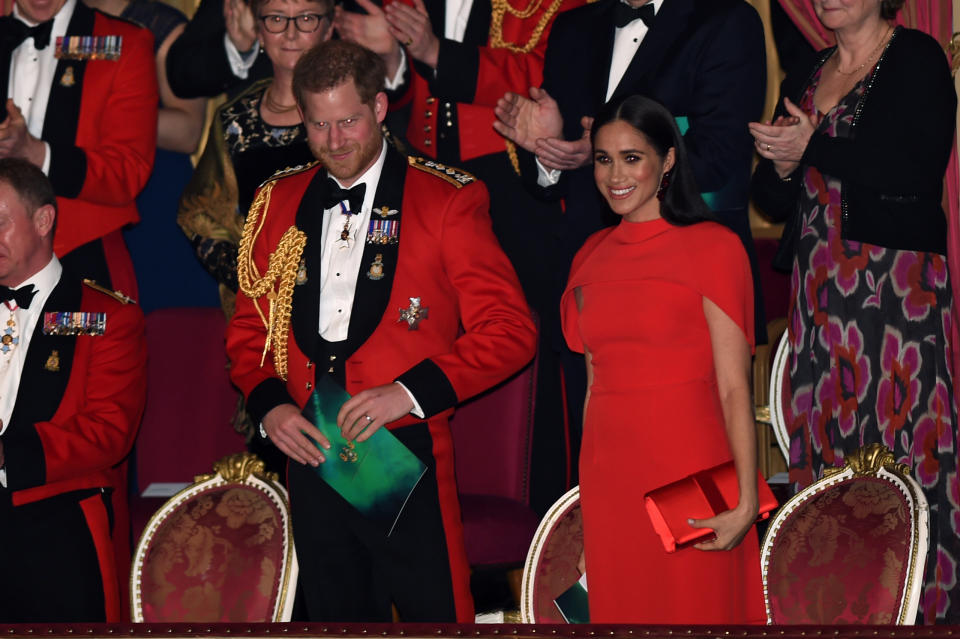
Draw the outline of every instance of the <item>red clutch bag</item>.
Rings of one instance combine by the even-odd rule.
[[[735,507],[739,500],[739,488],[734,463],[732,461],[699,472],[651,491],[645,495],[645,504],[649,517],[667,552],[671,553],[677,550],[710,539],[715,532],[708,528],[693,528],[687,523],[687,519],[702,519],[709,518]],[[758,470],[758,484],[759,520],[768,518],[770,513],[778,504],[767,483]]]

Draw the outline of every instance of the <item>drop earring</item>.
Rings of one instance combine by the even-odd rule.
[[[664,199],[666,191],[669,187],[671,179],[671,172],[669,171],[663,174],[656,194],[657,199],[661,201]]]

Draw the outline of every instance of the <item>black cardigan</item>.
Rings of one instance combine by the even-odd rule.
[[[755,204],[777,222],[797,216],[804,169],[810,165],[842,181],[842,210],[841,235],[845,240],[860,241],[888,248],[946,253],[947,221],[941,205],[943,179],[952,146],[956,119],[957,96],[944,52],[933,38],[919,31],[897,27],[880,59],[854,115],[851,138],[832,138],[817,131],[809,142],[798,169],[786,180],[779,179],[770,160],[760,159],[751,186]],[[823,51],[811,71],[801,77],[787,77],[780,91],[798,105],[814,74],[835,51],[835,47]],[[783,257],[792,261],[795,221],[787,225],[775,265],[788,266]],[[776,113],[786,113],[781,100]]]

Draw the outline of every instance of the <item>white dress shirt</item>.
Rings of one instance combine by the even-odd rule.
[[[17,326],[18,343],[9,355],[9,360],[0,369],[0,435],[5,431],[10,421],[16,403],[20,381],[27,353],[33,333],[42,314],[42,310],[50,294],[60,280],[62,268],[57,256],[53,256],[46,266],[35,274],[13,289],[32,285],[37,289],[28,309],[16,307],[11,315]],[[5,325],[11,314],[6,304],[0,303],[0,325]],[[6,469],[0,469],[0,485],[6,487]],[[71,309],[55,309],[63,312]]]
[[[65,37],[77,0],[68,0],[53,19],[49,44],[42,50],[36,49],[34,39],[30,37],[26,38],[13,52],[11,56],[7,94],[21,111],[26,122],[29,134],[41,140],[50,93],[56,70],[55,46],[57,37]],[[46,150],[42,170],[46,175],[49,171],[51,156],[49,145],[44,141]],[[26,18],[19,12],[18,6],[14,3],[13,16],[32,27],[37,24]]]
[[[619,27],[615,29],[614,43],[605,97],[605,101],[609,101],[638,50],[649,29],[642,20],[637,19],[623,27]],[[562,171],[548,169],[541,164],[538,157],[536,161],[538,172],[538,184],[543,187],[548,187],[558,183]],[[649,0],[654,8],[655,16],[659,12],[664,0]]]

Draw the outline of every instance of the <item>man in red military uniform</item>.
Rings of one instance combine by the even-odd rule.
[[[385,143],[379,128],[387,109],[383,63],[374,53],[348,41],[322,43],[302,58],[294,73],[294,87],[313,153],[322,162],[263,185],[250,211],[241,245],[238,270],[241,292],[226,338],[232,377],[247,397],[248,409],[274,443],[292,459],[289,467],[294,533],[308,615],[314,621],[390,621],[393,603],[404,621],[473,621],[473,615],[447,419],[455,404],[494,385],[530,361],[534,353],[535,329],[512,267],[491,233],[486,188],[466,172],[399,154]],[[337,418],[344,436],[361,441],[384,425],[426,464],[427,472],[412,493],[389,538],[317,477],[312,467],[324,461],[326,438],[299,414],[319,375],[329,375],[351,394]]]
[[[120,296],[82,282],[81,278],[63,267],[52,251],[57,204],[53,189],[40,170],[22,159],[0,159],[0,321],[5,329],[0,338],[0,560],[4,576],[0,581],[0,622],[83,622],[120,620],[120,589],[126,585],[127,575],[117,573],[111,536],[110,469],[122,460],[132,447],[146,397],[144,319],[139,309]]]
[[[503,91],[524,93],[542,83],[544,55],[553,22],[560,13],[585,4],[586,0],[385,0],[383,10],[372,0],[355,0],[365,14],[340,10],[334,23],[341,37],[356,41],[380,53],[387,66],[388,87],[403,97],[394,102],[409,109],[405,130],[406,141],[418,155],[465,168],[492,187],[490,210],[494,233],[517,272],[528,301],[540,319],[539,365],[534,429],[531,501],[535,509],[545,511],[568,487],[565,422],[558,355],[563,342],[559,322],[559,300],[566,281],[568,266],[561,264],[558,241],[563,215],[559,202],[539,200],[521,181],[516,148],[493,129],[495,106]]]
[[[158,94],[151,32],[87,7],[79,0],[16,0],[12,15],[0,18],[0,157],[20,157],[28,160],[46,172],[57,194],[59,215],[53,248],[66,264],[82,275],[135,296],[136,284],[132,265],[120,232],[123,226],[139,220],[134,200],[149,178],[155,153]]]

